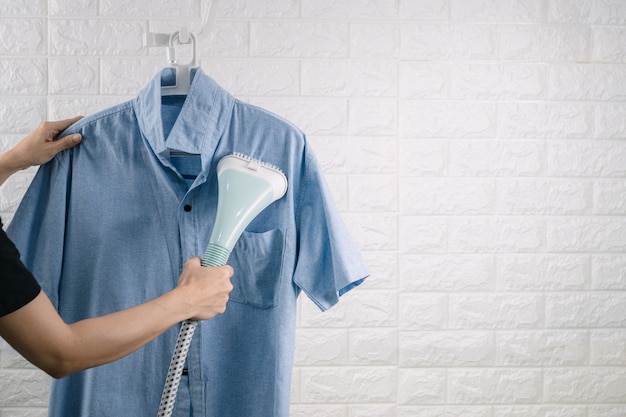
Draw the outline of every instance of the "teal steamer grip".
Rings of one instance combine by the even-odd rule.
[[[286,177],[278,168],[237,153],[223,157],[217,164],[218,188],[218,204],[215,222],[209,242],[201,262],[201,266],[220,266],[225,265],[234,246],[244,230],[261,211],[284,195],[288,185]],[[170,364],[158,412],[158,417],[170,417],[172,413],[183,369],[193,335],[198,321],[186,320],[182,325]]]

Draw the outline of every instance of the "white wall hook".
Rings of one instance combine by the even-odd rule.
[[[189,31],[186,27],[181,27],[181,28],[178,33],[178,38],[180,43],[183,44],[188,44],[190,40]]]
[[[164,33],[148,32],[144,34],[144,45],[147,47],[167,47],[169,44],[170,34]]]

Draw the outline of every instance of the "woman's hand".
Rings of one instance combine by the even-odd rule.
[[[0,186],[9,177],[17,171],[36,165],[44,164],[52,159],[55,155],[63,150],[70,148],[78,144],[82,139],[80,134],[72,134],[59,139],[56,139],[59,134],[69,126],[82,118],[84,116],[77,116],[73,118],[56,121],[44,121],[34,130],[20,141],[17,145],[0,156]]]
[[[200,257],[193,257],[187,261],[179,278],[178,285],[174,291],[179,293],[181,297],[180,304],[189,306],[189,318],[196,320],[206,320],[214,317],[220,314],[224,313],[229,298],[229,294],[233,287],[230,279],[233,275],[233,268],[227,265],[218,267],[202,267],[200,261]]]

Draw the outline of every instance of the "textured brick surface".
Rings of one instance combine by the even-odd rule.
[[[215,30],[198,33],[198,56],[203,69],[238,98],[282,115],[306,132],[338,205],[372,272],[372,278],[324,314],[304,296],[299,301],[297,339],[292,388],[292,417],[626,417],[626,31],[626,1],[612,0],[222,0]],[[48,0],[0,1],[0,152],[9,148],[43,120],[91,113],[133,97],[164,63],[165,51],[143,48],[142,35],[147,29],[172,32],[184,25],[197,31],[206,2],[199,0]],[[0,417],[45,417],[49,379],[0,340]],[[36,169],[15,174],[0,190],[0,215],[9,223]]]

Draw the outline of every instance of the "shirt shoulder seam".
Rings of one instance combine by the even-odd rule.
[[[74,133],[78,131],[82,128],[88,125],[111,115],[125,111],[133,108],[133,100],[128,100],[128,101],[120,103],[111,107],[102,110],[91,114],[85,117],[74,124],[62,133],[63,136],[69,134]]]

